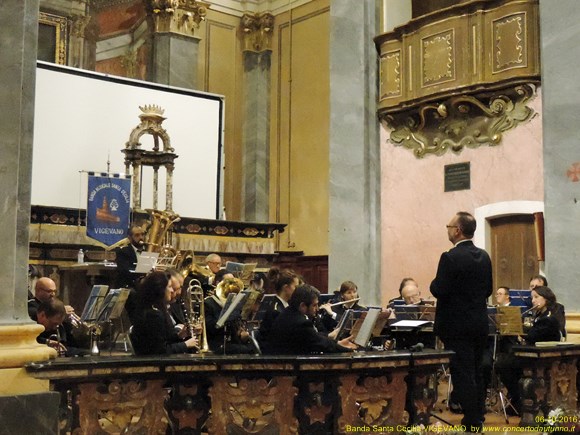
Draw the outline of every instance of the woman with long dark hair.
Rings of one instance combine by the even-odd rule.
[[[191,352],[198,347],[197,338],[193,337],[183,341],[174,330],[167,307],[172,298],[173,289],[171,283],[171,275],[166,272],[157,271],[149,274],[138,284],[137,291],[138,307],[136,311],[136,319],[132,327],[131,338],[135,353],[139,355],[154,355],[173,354]]]
[[[539,341],[560,341],[561,337],[566,337],[565,324],[565,317],[564,308],[561,304],[557,303],[556,297],[552,290],[546,286],[537,286],[532,291],[532,302],[534,309],[534,315],[531,329],[527,332],[526,343],[533,344]]]

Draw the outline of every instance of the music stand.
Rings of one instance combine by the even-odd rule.
[[[419,305],[394,305],[393,307],[396,319],[398,320],[418,320],[420,315]]]
[[[389,313],[383,313],[381,309],[372,308],[367,311],[359,312],[362,313],[352,327],[351,334],[355,336],[354,343],[364,348],[367,348],[370,341],[371,337],[380,335],[388,319]]]
[[[129,328],[126,328],[125,322],[123,320],[123,313],[127,299],[131,290],[127,288],[121,288],[119,289],[111,289],[106,296],[96,320],[96,325],[101,325],[107,323],[114,327],[114,333],[111,329],[108,339],[109,349],[113,350],[114,344],[122,335],[123,338],[124,351],[128,351],[127,343],[130,343],[129,336]]]
[[[260,322],[265,319],[264,318],[267,312],[271,310],[276,301],[276,294],[265,294],[262,298],[258,311],[255,314],[252,320]]]
[[[80,317],[83,323],[88,323],[95,322],[101,309],[109,288],[107,285],[94,285],[88,298],[85,304],[84,308]]]
[[[532,308],[531,294],[531,290],[525,289],[520,290],[514,289],[509,289],[510,305],[513,306],[520,306],[528,308]]]
[[[499,306],[497,307],[488,307],[488,321],[490,333],[493,335],[492,365],[490,392],[490,405],[495,402],[494,398],[498,396],[501,407],[500,410],[504,417],[506,424],[510,422],[506,413],[509,406],[517,413],[518,412],[503,392],[503,385],[496,370],[498,337],[503,336],[507,337],[512,336],[518,336],[523,334],[523,329],[520,306]]]
[[[225,271],[232,273],[236,277],[242,280],[245,286],[248,286],[253,273],[258,263],[249,263],[247,264],[227,261],[225,267]]]

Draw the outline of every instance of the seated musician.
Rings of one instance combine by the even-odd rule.
[[[170,274],[171,278],[172,293],[172,297],[168,305],[168,310],[173,324],[176,330],[181,330],[188,322],[188,315],[182,295],[184,282],[184,277],[175,269],[169,268],[165,271]]]
[[[351,281],[346,281],[341,284],[339,291],[339,299],[335,304],[327,303],[320,306],[320,310],[322,313],[322,323],[327,331],[331,331],[336,327],[338,322],[346,310],[350,309],[358,311],[365,311],[368,309],[357,302],[359,298],[357,285]],[[340,302],[346,302],[343,304],[337,305]]]
[[[289,301],[289,305],[273,322],[271,330],[264,347],[263,352],[268,354],[289,355],[307,354],[325,352],[346,352],[356,349],[356,345],[350,341],[350,336],[338,342],[318,332],[315,327],[313,321],[318,312],[318,298],[320,294],[317,289],[307,284],[303,284],[296,288]]]
[[[158,355],[184,353],[193,351],[198,348],[198,341],[196,337],[191,337],[184,340],[188,332],[184,327],[179,336],[175,331],[167,307],[173,292],[170,273],[158,271],[149,274],[140,282],[137,288],[137,307],[131,333],[131,339],[136,355]]]
[[[533,318],[532,316],[531,326],[523,328],[526,333],[525,339],[519,338],[521,343],[533,345],[538,342],[555,341],[560,341],[565,335],[565,326],[564,307],[556,301],[556,296],[550,288],[545,286],[537,286],[532,290]],[[520,402],[519,386],[518,383],[522,373],[521,367],[518,366],[518,362],[511,351],[511,345],[507,350],[502,349],[502,353],[498,354],[496,366],[502,382],[506,387],[512,404],[519,410]]]
[[[395,303],[395,301],[398,301],[403,300],[402,291],[404,287],[408,284],[414,284],[417,288],[418,286],[417,282],[411,277],[407,277],[402,279],[400,283],[398,291],[399,293],[399,297],[394,298],[390,300],[389,300],[387,305],[388,307],[392,307]]]
[[[495,293],[496,305],[498,307],[506,306],[510,306],[511,303],[509,293],[509,288],[505,286],[501,286],[499,287],[498,287]]]
[[[405,302],[406,305],[417,305],[423,302],[419,288],[415,282],[410,282],[405,285],[401,291],[401,296]]]
[[[526,344],[534,344],[540,341],[560,341],[562,337],[566,337],[565,322],[565,314],[563,305],[557,303],[556,296],[550,288],[545,286],[537,286],[532,291],[532,302],[534,309],[534,314],[531,327],[527,332],[525,340]]]
[[[273,283],[276,294],[274,303],[270,305],[265,313],[257,334],[257,338],[261,347],[264,344],[268,337],[274,319],[287,307],[291,296],[299,284],[299,278],[292,270],[286,269],[281,270],[276,267],[272,267],[268,273],[268,280]]]
[[[218,354],[255,354],[256,350],[250,340],[250,335],[239,318],[230,320],[221,328],[217,328],[217,323],[229,295],[238,293],[244,289],[243,282],[237,278],[228,278],[221,281],[216,288],[214,296],[207,297],[204,301],[205,322],[208,345],[210,350]]]
[[[56,349],[60,356],[74,356],[88,354],[88,350],[77,347],[71,334],[67,333],[63,325],[65,319],[67,314],[65,306],[63,302],[55,297],[54,297],[40,303],[37,308],[36,315],[36,319],[37,323],[43,325],[45,329],[37,338],[37,342],[41,344],[45,344]]]

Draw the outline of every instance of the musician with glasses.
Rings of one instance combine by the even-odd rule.
[[[509,293],[509,288],[506,286],[501,286],[499,287],[498,287],[495,293],[496,305],[498,307],[506,306],[510,306],[511,303]]]
[[[456,397],[463,410],[464,416],[461,423],[466,426],[468,432],[480,432],[484,421],[485,389],[481,362],[487,342],[488,331],[487,300],[492,292],[492,269],[490,257],[484,250],[475,246],[472,241],[476,228],[476,219],[468,212],[458,212],[451,219],[446,227],[449,241],[455,246],[442,254],[440,258],[435,279],[431,282],[430,291],[437,298],[434,331],[444,344],[446,350],[451,350],[455,352],[450,361],[450,370]]]
[[[137,309],[135,315],[135,320],[131,332],[131,340],[136,355],[157,355],[187,353],[192,352],[198,349],[198,341],[196,337],[191,337],[184,341],[178,335],[174,329],[167,306],[172,297],[173,290],[170,273],[157,271],[149,274],[140,282],[137,288]]]
[[[57,293],[56,284],[51,278],[45,277],[41,277],[37,279],[34,288],[34,297],[28,300],[28,313],[31,319],[37,321],[37,310],[41,303],[48,302],[54,298],[55,298]],[[68,316],[73,315],[75,311],[73,307],[69,305],[64,305],[67,317],[64,320],[65,328],[68,336],[72,338],[72,326],[68,320]]]

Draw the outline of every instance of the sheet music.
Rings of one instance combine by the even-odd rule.
[[[376,322],[378,318],[381,311],[380,309],[370,309],[367,313],[354,341],[354,343],[360,346],[367,346],[369,341]]]
[[[391,327],[393,327],[416,328],[432,324],[434,322],[422,320],[401,320],[391,324]]]
[[[241,312],[242,306],[245,302],[246,298],[249,296],[247,291],[242,291],[234,295],[229,295],[225,305],[220,317],[216,323],[216,328],[222,328],[225,324],[230,318],[235,310],[238,308]],[[230,296],[234,296],[231,299]],[[229,301],[229,306],[227,305]]]
[[[90,322],[96,320],[108,291],[109,287],[106,285],[94,285],[88,298],[82,313],[81,316],[81,320],[84,322]]]
[[[150,252],[141,252],[137,259],[137,263],[136,267],[134,271],[136,273],[148,273],[155,268],[156,263],[160,253]]]

